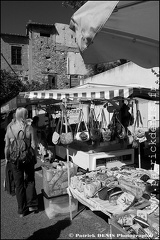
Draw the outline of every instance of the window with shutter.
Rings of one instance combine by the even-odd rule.
[[[21,65],[22,63],[21,56],[22,58],[22,54],[21,51],[22,53],[22,48],[18,46],[11,46],[11,64],[14,65]]]

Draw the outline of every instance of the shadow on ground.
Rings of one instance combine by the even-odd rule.
[[[107,224],[108,222],[109,216],[108,216],[102,212],[100,211],[94,211],[94,214],[101,218],[105,221],[106,221]]]
[[[37,240],[42,239],[48,240],[53,239],[51,240],[55,239],[58,239],[62,230],[63,230],[70,225],[71,225],[71,221],[67,218],[66,219],[58,221],[55,225],[42,229],[39,230],[34,233],[33,234],[33,235],[28,238],[25,239],[31,240],[34,239],[32,240],[39,239]]]

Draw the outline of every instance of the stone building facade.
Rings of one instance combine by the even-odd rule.
[[[23,36],[11,34],[1,34],[1,69],[5,69],[8,71],[15,71],[16,73],[23,81],[28,80],[29,82],[33,81],[37,81],[41,84],[48,83],[50,89],[63,88],[69,88],[74,86],[79,85],[80,79],[84,77],[88,70],[80,57],[80,54],[77,46],[76,41],[74,34],[67,24],[62,24],[58,23],[52,24],[44,24],[29,22],[26,26],[26,36]],[[76,71],[78,68],[79,63],[80,65],[81,71]],[[13,63],[13,57],[17,58]],[[68,65],[72,63],[72,67]],[[74,55],[76,58],[71,57]]]
[[[29,38],[26,36],[17,35],[13,34],[3,33],[1,35],[1,69],[5,69],[8,72],[18,75],[21,80],[28,80],[29,70],[29,65],[28,67],[29,59],[28,51],[29,45]]]

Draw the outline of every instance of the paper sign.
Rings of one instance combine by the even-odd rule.
[[[159,164],[154,163],[154,170],[159,176]]]

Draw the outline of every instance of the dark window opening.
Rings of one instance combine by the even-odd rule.
[[[24,80],[27,81],[28,81],[28,76],[24,77]]]
[[[56,89],[57,85],[57,81],[56,76],[50,75],[48,75],[48,79],[49,89]]]
[[[46,33],[44,33],[40,32],[40,36],[45,37],[50,37],[50,34]]]
[[[20,47],[15,46],[11,46],[11,64],[14,65],[21,65],[22,64],[21,61],[21,54],[22,56],[21,52],[22,48]]]

